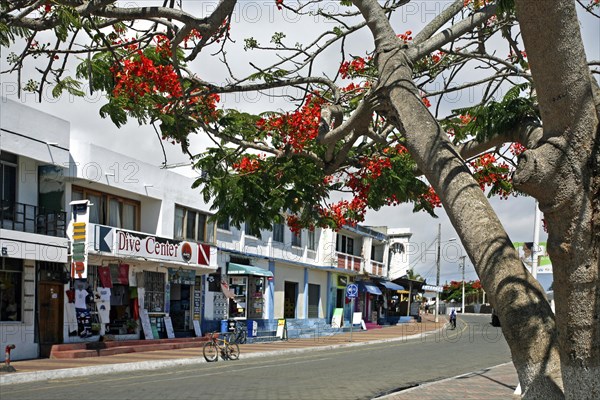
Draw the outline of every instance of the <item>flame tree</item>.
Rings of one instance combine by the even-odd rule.
[[[284,219],[293,230],[321,226],[334,228],[362,221],[366,209],[408,202],[429,213],[444,206],[500,318],[526,398],[600,398],[600,253],[600,188],[599,89],[594,76],[600,63],[586,58],[577,11],[598,18],[598,0],[462,0],[446,3],[413,34],[408,9],[416,3],[409,0],[343,0],[336,2],[275,0],[272,10],[306,20],[323,19],[312,32],[302,32],[306,42],[289,42],[286,32],[298,26],[283,18],[267,44],[261,38],[236,36],[235,0],[221,0],[212,7],[199,10],[194,2],[168,0],[138,4],[103,0],[21,0],[0,2],[0,43],[7,48],[4,74],[15,76],[21,90],[40,93],[50,84],[53,94],[84,95],[82,83],[107,96],[99,112],[120,126],[130,119],[154,126],[163,142],[178,144],[203,173],[195,185],[216,209],[218,219],[230,218],[234,226],[246,221],[256,232]],[[545,216],[556,287],[556,319],[539,284],[528,274],[482,190],[507,199],[518,193],[536,197]],[[286,100],[287,110],[273,110],[267,101],[260,113],[223,107],[221,98],[233,93],[266,92]],[[481,95],[468,107],[450,110],[447,95],[481,87]],[[204,61],[219,59],[224,76],[220,85],[202,75]],[[213,145],[200,149],[190,148],[190,134],[203,133]],[[342,201],[330,201],[335,192],[345,193]],[[240,69],[233,53],[250,69]],[[37,65],[29,76],[26,65]],[[253,26],[258,36],[263,25]]]

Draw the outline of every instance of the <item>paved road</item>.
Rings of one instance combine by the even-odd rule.
[[[250,358],[232,362],[206,363],[162,370],[93,376],[5,386],[0,391],[1,400],[20,399],[83,399],[211,399],[371,399],[415,385],[450,377],[510,361],[510,354],[500,330],[489,325],[489,316],[460,316],[457,330],[446,330],[417,339],[269,357]]]

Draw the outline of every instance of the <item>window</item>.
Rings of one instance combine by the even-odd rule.
[[[145,296],[144,301],[144,308],[151,312],[163,312],[165,303],[165,274],[157,272],[144,271]]]
[[[207,242],[214,242],[214,223],[207,223],[208,215],[198,211],[179,206],[175,206],[175,217],[174,238],[182,240],[182,239]]]
[[[307,245],[309,250],[311,250],[315,251],[316,249],[316,234],[315,230],[309,230],[308,232]]]
[[[315,284],[308,284],[308,318],[319,318],[319,306],[320,290],[320,286]]]
[[[16,198],[17,156],[3,151],[0,154],[0,211],[3,215],[3,219],[7,219],[12,218],[12,212]]]
[[[72,193],[72,201],[88,199],[92,205],[89,209],[89,219],[91,223],[106,225],[118,228],[136,231],[140,229],[139,223],[141,206],[139,201],[129,199],[84,188],[73,186]]]
[[[22,260],[7,258],[0,258],[0,321],[6,322],[22,320],[22,281],[23,269]]]
[[[230,222],[228,217],[226,220],[218,222],[217,227],[219,229],[225,230],[228,231],[230,230]]]
[[[280,223],[274,223],[273,226],[273,242],[277,242],[282,243],[284,242],[284,224]]]
[[[293,232],[292,233],[292,243],[291,241],[292,246],[296,247],[300,247],[302,246],[301,237],[301,231],[297,233]]]
[[[343,253],[352,255],[354,252],[353,246],[354,244],[354,239],[347,236],[338,234],[337,239],[337,243],[336,250]]]

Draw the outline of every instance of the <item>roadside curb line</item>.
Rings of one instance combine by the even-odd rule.
[[[491,370],[508,365],[513,365],[512,361],[508,362],[470,372],[465,373],[451,377],[438,380],[432,381],[422,384],[403,390],[385,395],[376,399],[388,399],[398,395],[407,393],[419,390],[430,386],[439,384],[458,379],[482,372]]]
[[[0,376],[0,385],[4,385],[35,382],[47,380],[53,380],[78,377],[92,375],[101,375],[113,373],[147,370],[153,370],[171,367],[190,365],[194,365],[207,362],[202,356],[190,358],[182,358],[170,360],[163,360],[143,361],[113,364],[105,364],[93,366],[79,367],[8,374]],[[241,354],[240,360],[251,358],[275,356],[283,354],[295,354],[313,351],[317,351],[332,350],[340,348],[362,346],[372,344],[400,341],[405,341],[436,334],[444,328],[440,328],[433,331],[429,331],[408,336],[359,342],[352,342],[316,347],[293,348],[262,352],[258,351],[253,353]]]

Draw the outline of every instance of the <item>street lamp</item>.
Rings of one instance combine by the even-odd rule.
[[[440,300],[439,295],[440,275],[441,241],[441,224],[438,225],[437,245],[437,249],[436,266],[437,270],[436,275],[436,294],[435,315],[435,323],[439,322],[439,304]],[[451,238],[447,242],[455,241],[457,238]]]

